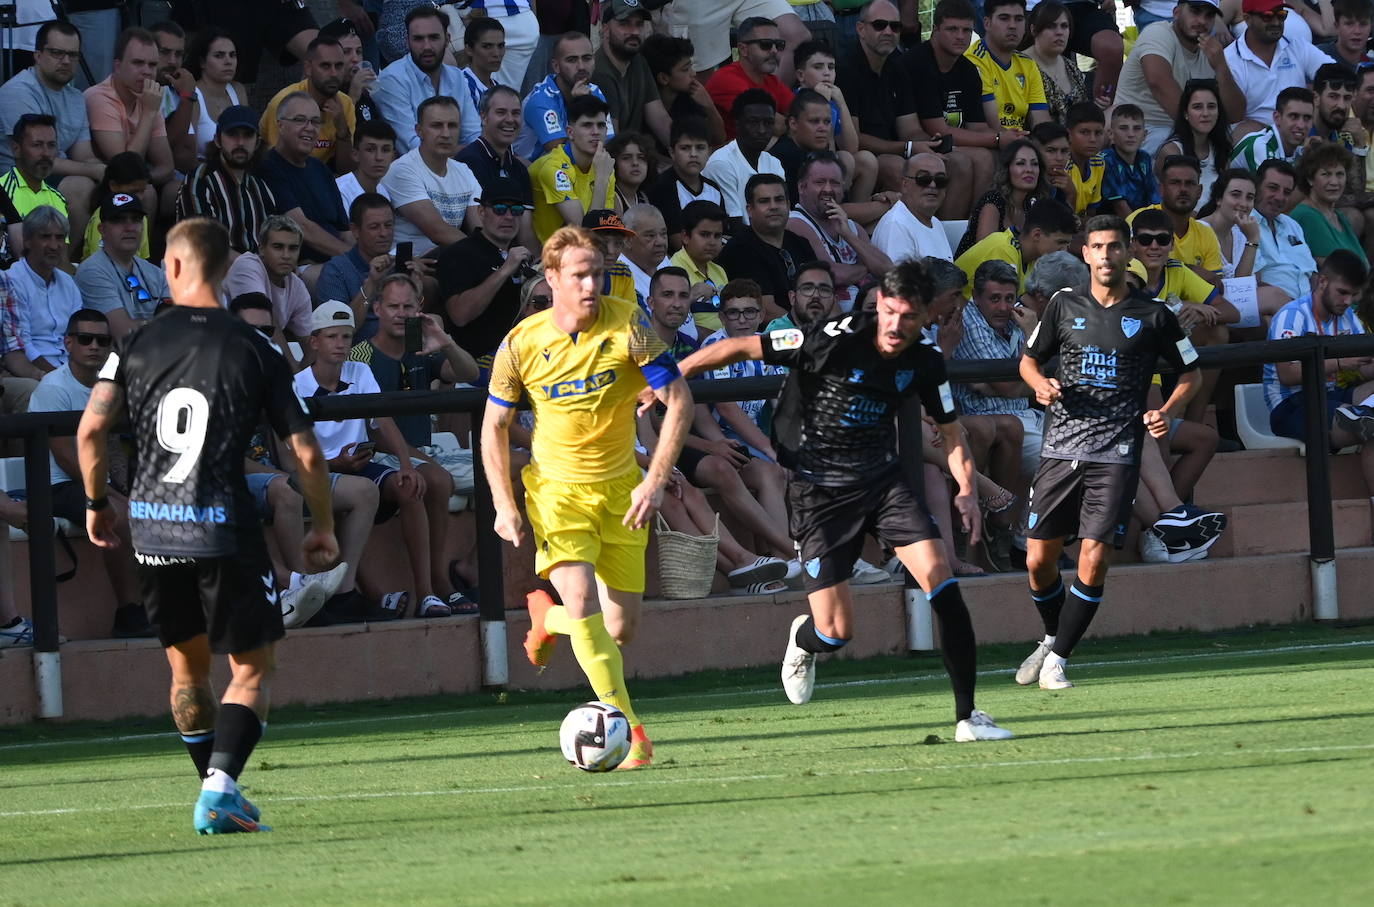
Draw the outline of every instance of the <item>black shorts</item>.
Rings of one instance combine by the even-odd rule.
[[[1132,513],[1139,475],[1139,466],[1043,458],[1033,479],[1027,502],[1023,531],[1028,538],[1041,539],[1087,538],[1122,547]]]
[[[160,641],[166,647],[184,642],[200,634],[208,634],[211,650],[220,654],[236,654],[252,651],[282,638],[285,634],[272,567],[261,533],[244,532],[239,536],[237,554],[217,557],[183,558],[136,554],[139,587],[150,621],[157,627]]]
[[[85,492],[83,483],[70,481],[52,486],[52,505],[54,518],[65,519],[84,531],[86,525]]]
[[[849,580],[867,534],[872,533],[887,547],[898,548],[921,541],[940,538],[940,532],[920,493],[913,490],[902,475],[897,474],[862,487],[837,487],[819,486],[793,476],[788,479],[787,496],[790,535],[800,546],[804,586],[809,593]]]
[[[1071,36],[1068,45],[1068,50],[1092,58],[1091,40],[1100,31],[1109,30],[1115,32],[1119,31],[1115,18],[1102,10],[1098,3],[1076,1],[1065,4],[1072,22]]]
[[[284,66],[291,65],[295,60],[284,48],[300,32],[318,28],[316,21],[304,4],[293,0],[240,0],[230,3],[207,0],[192,0],[202,25],[220,27],[232,36],[238,52],[237,81],[245,83],[255,83],[264,48],[277,52],[279,62]]]

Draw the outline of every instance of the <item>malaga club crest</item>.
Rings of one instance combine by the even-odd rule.
[[[1139,319],[1127,316],[1122,316],[1121,325],[1124,335],[1128,338],[1134,337],[1138,332],[1142,324]]]
[[[898,370],[895,375],[895,383],[898,390],[903,392],[909,386],[914,376],[914,370]]]

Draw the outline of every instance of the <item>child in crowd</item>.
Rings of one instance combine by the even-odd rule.
[[[687,272],[691,285],[706,283],[713,289],[710,294],[694,292],[692,297],[691,314],[702,336],[721,329],[719,310],[719,299],[715,292],[726,284],[728,279],[724,270],[715,260],[720,254],[726,217],[724,209],[719,204],[698,201],[688,204],[681,212],[685,238],[682,248],[671,257],[671,264],[682,268]]]
[[[1041,122],[1030,131],[1030,136],[1040,150],[1045,163],[1046,174],[1052,190],[1051,197],[1076,210],[1074,181],[1072,177],[1073,164],[1068,131],[1063,124],[1056,122]]]
[[[671,165],[652,184],[648,191],[649,200],[662,214],[667,228],[670,249],[675,251],[681,248],[684,240],[683,209],[694,202],[709,202],[724,208],[724,195],[719,185],[701,173],[712,151],[707,123],[699,118],[687,118],[674,120],[670,136],[670,153]]]
[[[1101,155],[1106,123],[1105,115],[1094,101],[1083,101],[1071,105],[1065,117],[1072,163],[1070,175],[1074,190],[1074,212],[1081,217],[1097,213],[1101,200],[1105,162]]]
[[[1141,147],[1146,135],[1143,110],[1133,104],[1120,104],[1113,110],[1109,137],[1110,145],[1102,154],[1105,164],[1102,186],[1103,213],[1111,213],[1124,218],[1135,210],[1160,203],[1159,188],[1154,176],[1151,155]]]

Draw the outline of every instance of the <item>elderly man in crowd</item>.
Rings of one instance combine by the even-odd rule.
[[[881,218],[873,232],[872,243],[893,262],[909,258],[935,257],[953,261],[953,252],[943,224],[935,215],[943,203],[950,180],[943,161],[937,154],[922,153],[912,157],[904,165],[901,187],[901,200]]]
[[[70,226],[67,219],[54,208],[44,205],[33,209],[23,220],[24,256],[7,271],[11,292],[15,298],[20,337],[26,361],[22,364],[11,363],[7,358],[6,365],[13,374],[37,378],[66,363],[67,354],[64,336],[70,316],[85,305],[75,279],[63,269]]]

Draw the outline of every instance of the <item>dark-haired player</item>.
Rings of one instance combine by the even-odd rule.
[[[299,483],[314,521],[301,546],[311,572],[330,568],[337,557],[326,463],[284,359],[259,332],[222,307],[220,286],[228,267],[229,237],[223,225],[203,217],[177,222],[167,237],[166,274],[175,305],[124,339],[102,368],[77,432],[78,453],[87,499],[87,529],[94,544],[106,548],[118,545],[106,492],[106,438],[126,410],[135,432],[138,467],[129,498],[129,520],[144,602],[166,650],[172,671],[171,702],[174,720],[204,783],[192,820],[199,834],[265,830],[256,808],[241,795],[236,782],[266,724],[274,642],[285,635],[271,565],[245,477],[243,453],[262,413],[279,437],[288,442],[299,464]],[[212,653],[228,654],[232,676],[217,713],[210,678]]]
[[[783,686],[793,704],[806,704],[814,688],[816,654],[840,650],[852,636],[853,617],[848,581],[866,535],[871,532],[895,552],[926,593],[939,624],[944,660],[955,692],[956,741],[1006,739],[1013,735],[974,705],[976,658],[974,630],[935,525],[918,489],[909,486],[898,456],[895,417],[906,401],[916,395],[939,427],[960,492],[953,501],[975,543],[980,530],[972,457],[959,430],[941,352],[920,339],[932,293],[931,283],[919,262],[904,261],[886,272],[878,286],[877,313],[854,313],[758,335],[721,340],[687,357],[679,366],[686,377],[747,359],[758,359],[790,369],[773,423],[773,442],[781,463],[792,470],[787,493],[791,535],[799,543],[811,613],[793,620],[782,669]]]
[[[1102,599],[1112,546],[1121,547],[1133,508],[1145,430],[1157,439],[1166,435],[1172,417],[1180,413],[1198,388],[1197,354],[1171,310],[1130,287],[1126,279],[1131,234],[1125,221],[1114,215],[1100,215],[1087,220],[1083,256],[1090,269],[1090,295],[1061,290],[1052,297],[1024,351],[1019,373],[1047,410],[1040,463],[1026,505],[1027,562],[1031,596],[1044,624],[1045,638],[1023,664],[1017,675],[1038,676],[1040,688],[1055,690],[1072,687],[1065,675],[1065,662],[1086,631]],[[1146,411],[1146,399],[1157,362],[1162,357],[1178,371],[1178,384],[1161,409]],[[1074,536],[1082,540],[1075,580],[1066,597],[1057,562],[1066,541]],[[1059,355],[1058,378],[1044,376],[1041,365]]]

